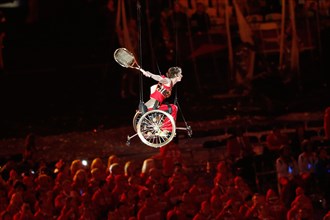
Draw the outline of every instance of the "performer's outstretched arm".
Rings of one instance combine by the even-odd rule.
[[[167,77],[165,78],[159,75],[154,74],[148,71],[146,71],[142,69],[140,71],[147,77],[151,78],[161,83],[168,83],[168,79],[169,80]]]

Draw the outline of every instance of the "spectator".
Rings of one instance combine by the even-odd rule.
[[[279,153],[279,157],[276,160],[276,169],[278,182],[280,190],[280,196],[283,202],[285,203],[286,207],[289,207],[293,199],[294,195],[294,190],[296,187],[299,181],[299,170],[298,165],[294,157],[292,157],[291,152],[289,146],[285,145],[283,145],[280,149]]]
[[[33,211],[35,211],[34,206],[37,201],[36,195],[37,195],[35,188],[35,184],[34,181],[33,176],[29,175],[24,175],[22,181],[25,187],[25,191],[23,193],[23,197],[25,202],[29,204]]]
[[[190,182],[187,174],[183,168],[181,164],[176,164],[174,171],[171,177],[168,178],[168,184],[169,186],[172,182],[179,181],[184,191],[189,190],[190,186]]]
[[[112,211],[110,210],[108,214],[108,220],[119,219],[129,219],[131,215],[130,211],[130,207],[123,203],[119,203],[115,209],[116,210]]]
[[[223,208],[223,201],[221,199],[219,194],[215,193],[215,191],[212,191],[212,195],[210,200],[211,210],[213,212],[213,216],[217,216],[219,213]]]
[[[127,178],[134,176],[140,176],[140,170],[138,166],[139,165],[135,163],[137,162],[130,161],[127,161],[125,164],[124,169],[124,173]]]
[[[95,192],[95,191],[98,187],[100,183],[100,182],[105,180],[105,172],[102,172],[104,171],[98,168],[93,168],[95,169],[91,170],[91,176],[88,181],[88,187],[90,191]]]
[[[54,205],[54,209],[55,209],[54,213],[56,214],[60,214],[61,211],[65,204],[65,202],[68,196],[72,195],[71,194],[72,189],[71,188],[71,181],[67,180],[63,180],[65,181],[61,182],[60,188],[57,188],[60,190],[58,194],[56,196],[55,194]]]
[[[20,211],[16,214],[14,215],[13,220],[19,220],[24,219],[33,220],[35,219],[30,207],[31,206],[27,203],[23,203],[23,205],[21,207]]]
[[[165,193],[166,198],[169,200],[171,206],[175,206],[178,202],[181,202],[183,193],[188,190],[189,184],[189,182],[186,176],[180,171],[176,171],[171,178],[168,179],[169,188]]]
[[[54,198],[52,194],[52,191],[50,191],[45,194],[46,195],[40,196],[40,197],[33,208],[34,212],[34,219],[37,220],[48,220],[53,219],[56,214],[57,214],[55,209],[54,202]]]
[[[327,107],[325,111],[324,118],[324,122],[323,122],[324,124],[325,138],[329,140],[330,138],[330,107]]]
[[[234,209],[238,212],[240,207],[244,202],[243,199],[240,194],[235,188],[234,185],[230,184],[232,185],[228,185],[226,190],[225,193],[219,198],[224,202],[229,202],[227,201],[231,200],[231,204]]]
[[[131,214],[132,212],[132,216],[136,216],[138,211],[140,207],[139,201],[140,202],[139,198],[140,194],[139,193],[141,192],[136,192],[132,190],[129,190],[127,193],[122,195],[121,198],[121,202],[125,203],[127,207],[128,205],[130,212]]]
[[[5,190],[1,191],[0,192],[0,213],[1,213],[6,210],[6,209],[8,205],[8,201],[7,197],[5,193]]]
[[[80,218],[79,217],[79,206],[78,199],[75,197],[70,196],[66,198],[64,207],[62,208],[60,216],[59,215],[58,220],[76,219]]]
[[[199,205],[196,205],[196,204],[192,195],[188,192],[184,192],[182,196],[182,200],[179,204],[181,212],[185,214],[184,215],[190,219],[191,219],[196,215],[199,210]]]
[[[296,190],[296,197],[292,203],[291,202],[291,207],[287,214],[287,219],[293,219],[294,216],[298,216],[301,217],[297,219],[303,219],[312,220],[313,218],[313,205],[311,199],[305,195],[303,188],[299,187],[297,187]]]
[[[259,194],[255,194],[252,199],[253,203],[246,213],[245,216],[247,219],[270,219],[271,216],[270,215],[268,208],[265,203],[265,196]]]
[[[61,159],[57,161],[55,165],[54,174],[56,175],[55,180],[55,185],[59,184],[64,180],[70,180],[72,179],[71,174],[70,168],[70,164],[65,162],[63,159]]]
[[[1,211],[0,218],[2,220],[12,220],[13,218],[9,211],[3,211],[2,213]]]
[[[24,203],[23,198],[21,193],[15,193],[10,197],[10,201],[9,204],[7,208],[7,211],[11,214],[9,215],[14,216],[20,211],[21,207],[23,204]]]
[[[270,189],[269,189],[266,194],[266,205],[268,208],[269,213],[275,220],[280,219],[285,219],[287,211],[287,210],[283,202],[282,202],[277,194],[274,190]]]
[[[148,175],[151,169],[156,167],[155,162],[155,160],[151,158],[150,158],[143,160],[143,163],[141,171],[141,177],[143,182],[144,180],[144,182],[148,179]]]
[[[217,164],[217,170],[216,175],[214,178],[214,187],[219,190],[221,194],[225,193],[227,186],[231,183],[233,176],[233,174],[232,174],[224,161],[222,161]]]
[[[234,219],[244,219],[244,215],[243,217],[239,212],[239,211],[238,207],[235,206],[233,200],[231,199],[229,199],[225,204],[223,209],[221,211],[216,217],[215,219],[217,220]]]
[[[298,158],[299,155],[302,151],[301,145],[306,138],[306,129],[304,124],[300,124],[296,126],[294,135],[292,137],[290,140],[291,151],[295,158]]]
[[[89,178],[87,172],[83,169],[79,169],[76,173],[73,178],[72,186],[71,186],[73,191],[75,191],[78,195],[82,195],[84,192],[88,192],[89,188],[88,181]]]
[[[233,135],[230,139],[227,140],[226,147],[226,154],[229,159],[233,162],[250,155],[253,154],[252,146],[249,140],[249,138],[243,135],[243,131],[242,128],[237,128]]]
[[[298,157],[298,162],[299,170],[301,175],[310,175],[314,173],[315,169],[315,165],[317,162],[317,155],[313,149],[313,146],[310,140],[304,140],[301,145],[302,147],[302,152]]]
[[[12,197],[13,194],[18,193],[22,196],[23,196],[23,192],[26,190],[26,186],[24,185],[20,179],[19,179],[17,180],[16,180],[12,187],[8,190],[8,195],[7,195],[9,198]]]
[[[210,219],[214,219],[215,215],[214,217],[213,214],[211,210],[210,202],[207,200],[201,203],[200,211],[194,216],[193,220],[199,220]]]
[[[162,219],[164,218],[163,214],[160,210],[159,207],[159,203],[156,201],[155,201],[150,195],[146,197],[144,202],[142,206],[138,212],[137,217],[138,220],[157,219]]]
[[[269,149],[270,150],[275,150],[275,151],[279,150],[282,145],[286,145],[290,144],[290,142],[289,137],[285,134],[281,132],[280,128],[276,127],[275,127],[269,135],[268,133],[266,140],[267,146]]]
[[[30,172],[33,171],[34,173],[37,168],[36,153],[37,153],[36,144],[36,137],[32,132],[25,137],[23,154],[22,155],[23,157],[21,162],[17,171],[20,173],[26,172]]]
[[[322,220],[330,220],[330,212],[329,210],[325,216],[324,216]]]
[[[234,186],[237,191],[241,196],[243,200],[243,201],[247,201],[248,199],[252,198],[253,193],[252,192],[250,188],[247,183],[246,183],[242,177],[238,176],[237,175],[234,179]]]
[[[177,202],[179,203],[172,209],[167,212],[166,216],[166,220],[173,220],[177,219],[184,220],[192,219],[192,217],[186,216],[188,215],[184,212],[187,211],[182,207],[181,202]]]
[[[110,173],[109,174],[106,178],[106,181],[110,189],[113,189],[115,186],[115,179],[117,175],[122,175],[122,173],[123,173],[121,168],[119,164],[118,163],[114,163],[110,166],[109,171]]]
[[[143,206],[146,199],[151,196],[151,191],[149,189],[143,188],[138,192],[138,199],[137,204],[138,202],[137,206],[138,210]]]
[[[106,174],[109,175],[110,173],[110,169],[111,165],[116,163],[117,164],[119,165],[120,161],[118,157],[116,155],[113,155],[109,156],[106,170]]]
[[[318,160],[315,165],[315,175],[317,182],[317,190],[319,194],[321,194],[326,203],[330,202],[330,191],[329,186],[330,182],[330,157],[325,147],[321,147],[318,151]]]
[[[318,158],[317,159],[317,154],[314,152],[312,143],[308,140],[304,140],[301,145],[302,147],[302,152],[298,157],[298,163],[300,175],[302,179],[304,186],[305,191],[308,195],[314,191],[315,193],[315,179],[314,175],[315,171],[315,166],[317,162]]]
[[[111,198],[112,198],[115,205],[119,205],[119,203],[121,196],[127,192],[129,188],[128,182],[127,178],[123,175],[116,175],[115,178],[115,185],[111,193]],[[130,177],[130,182],[131,186],[129,187],[133,188],[135,187],[138,189],[139,183],[138,185],[139,180],[138,179],[134,179],[134,177]]]
[[[244,180],[248,183],[250,187],[256,187],[255,184],[255,172],[253,168],[253,157],[254,153],[252,147],[252,146],[248,137],[243,135],[243,130],[241,127],[237,128],[232,138],[228,139],[226,145],[226,153],[229,160],[231,160],[233,172],[236,175],[238,175],[244,178]]]
[[[209,15],[206,11],[206,7],[205,6],[202,2],[198,2],[196,5],[196,10],[192,15],[190,19],[191,25],[191,30],[193,34],[199,35],[207,33],[210,28],[211,24]]]
[[[167,19],[168,25],[168,27],[172,36],[174,37],[176,33],[175,34],[176,31],[183,34],[186,34],[188,30],[188,19],[187,15],[184,10],[184,8],[179,2],[175,2],[174,4],[173,2],[173,7]]]
[[[163,177],[161,170],[160,170],[156,168],[151,168],[149,171],[149,175],[144,185],[148,188],[151,189],[156,184],[160,185],[165,189],[167,186],[167,179]]]
[[[167,49],[172,52],[171,57],[167,57],[173,61],[174,61],[175,57],[177,57],[177,65],[182,66],[185,58],[187,55],[189,51],[188,52],[189,45],[187,40],[187,36],[189,29],[189,20],[188,16],[184,10],[183,6],[178,2],[174,2],[172,10],[170,12],[166,17],[166,26],[169,33],[169,37],[171,38],[168,40],[174,43],[169,45],[173,46]]]
[[[199,176],[193,185],[190,187],[189,192],[192,197],[193,201],[197,204],[201,204],[204,201],[206,201],[210,199],[211,195],[211,189],[208,185],[206,180],[205,177],[201,176]]]
[[[83,194],[81,197],[81,203],[79,207],[79,216],[80,216],[79,220],[89,219],[90,220],[96,220],[96,217],[94,209],[92,202],[91,195],[88,193],[83,193]]]
[[[46,194],[48,192],[53,189],[53,181],[51,177],[45,174],[41,174],[36,178],[35,182],[36,184],[36,189],[35,187],[36,192],[40,195],[42,194]]]
[[[90,170],[94,170],[92,169],[97,168],[101,170],[102,172],[103,173],[106,168],[104,164],[103,163],[102,159],[98,157],[96,158],[94,158],[91,164],[90,169]]]
[[[70,170],[71,177],[74,177],[77,171],[84,168],[83,167],[81,160],[77,159],[75,161],[74,159],[71,163]]]
[[[152,196],[154,200],[156,200],[159,204],[160,209],[165,216],[166,212],[169,208],[170,203],[169,202],[164,193],[165,189],[163,185],[159,184],[155,183],[157,184],[154,184],[151,190],[151,196]]]
[[[175,143],[171,142],[160,149],[160,157],[162,162],[163,174],[166,176],[170,176],[172,175],[175,168],[175,164],[182,163],[182,155],[179,146]]]
[[[114,210],[115,206],[114,207],[114,202],[112,198],[111,190],[105,181],[101,181],[99,187],[92,196],[92,203],[95,214],[97,218],[101,218],[105,216],[107,216],[109,210]]]

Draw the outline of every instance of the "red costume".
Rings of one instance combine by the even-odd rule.
[[[166,98],[170,97],[172,88],[173,87],[172,82],[170,86],[167,86],[163,84],[159,83],[156,85],[156,89],[151,93],[150,97],[155,99],[160,103],[158,104],[162,104],[162,103]],[[160,77],[165,78],[165,76],[163,75]]]
[[[176,122],[178,108],[177,107],[176,105],[172,104],[162,104],[165,99],[169,97],[170,97],[173,85],[167,86],[161,83],[157,83],[159,84],[152,86],[151,91],[152,89],[151,95],[150,93],[150,98],[157,100],[157,102],[154,106],[153,108],[149,108],[149,110],[156,109],[158,109],[170,113],[173,118]],[[167,123],[168,119],[166,119],[164,123],[163,129],[165,129],[171,131],[172,129],[171,123]],[[167,77],[163,75],[160,77],[165,78]],[[169,124],[168,125],[168,126],[165,125]]]

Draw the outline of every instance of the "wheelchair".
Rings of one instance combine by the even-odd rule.
[[[130,145],[130,141],[133,137],[138,136],[143,143],[151,147],[156,148],[160,148],[166,145],[171,142],[176,135],[176,130],[183,130],[187,131],[189,137],[191,137],[192,133],[191,127],[187,125],[184,127],[177,127],[174,119],[172,115],[165,111],[157,109],[153,109],[155,110],[150,110],[144,113],[137,110],[133,118],[133,129],[135,130],[136,134],[127,137],[127,145]]]

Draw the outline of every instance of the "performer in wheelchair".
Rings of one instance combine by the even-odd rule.
[[[163,104],[164,100],[170,97],[171,95],[172,89],[176,83],[180,82],[183,76],[182,73],[182,69],[179,67],[172,67],[167,70],[166,76],[164,75],[157,75],[152,73],[148,71],[142,70],[140,71],[147,77],[149,77],[153,79],[158,82],[158,84],[151,86],[151,89],[150,98],[145,104],[148,110],[151,110],[156,109],[165,111],[169,113],[173,118],[176,122],[178,107],[174,104]],[[164,128],[162,129],[171,130],[170,126],[168,129]]]

